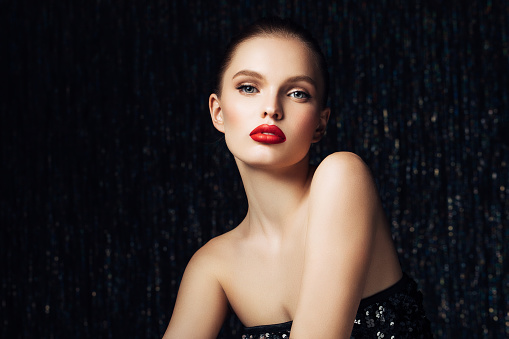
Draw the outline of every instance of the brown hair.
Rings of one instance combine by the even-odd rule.
[[[325,57],[319,45],[312,35],[306,29],[294,22],[288,19],[284,19],[277,17],[270,17],[258,20],[245,28],[237,35],[232,38],[225,51],[219,65],[218,72],[216,76],[216,80],[214,92],[220,96],[223,76],[231,61],[238,46],[245,41],[258,36],[276,35],[288,38],[294,38],[299,40],[305,44],[314,54],[317,60],[323,82],[322,106],[325,107],[328,99],[329,85],[329,74]]]

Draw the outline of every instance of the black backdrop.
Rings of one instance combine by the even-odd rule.
[[[509,9],[506,1],[238,1],[230,6],[224,1],[0,1],[1,52],[1,239],[1,338],[159,338],[168,323],[183,269],[193,252],[210,238],[232,228],[242,218],[246,206],[237,170],[220,137],[209,122],[207,100],[219,52],[235,31],[260,16],[274,14],[289,17],[308,27],[322,44],[330,62],[333,114],[325,140],[313,148],[313,162],[336,150],[350,150],[362,156],[373,171],[389,217],[403,269],[415,277],[425,295],[425,306],[437,337],[501,338],[509,335],[508,282],[508,207]],[[221,336],[228,337],[235,332],[236,321],[226,323]]]

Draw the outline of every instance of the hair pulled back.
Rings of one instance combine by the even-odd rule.
[[[323,83],[322,105],[325,107],[328,99],[329,85],[329,74],[325,57],[316,39],[305,28],[290,20],[277,17],[269,17],[260,19],[249,25],[238,34],[234,36],[227,46],[219,65],[214,92],[220,96],[223,78],[226,70],[230,64],[237,48],[240,44],[252,38],[263,36],[276,36],[286,38],[291,38],[296,39],[304,43],[313,53],[321,74]]]

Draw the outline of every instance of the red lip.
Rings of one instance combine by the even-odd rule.
[[[258,142],[269,144],[276,144],[283,143],[286,139],[286,137],[281,129],[274,125],[262,124],[254,129],[250,134],[252,139]]]

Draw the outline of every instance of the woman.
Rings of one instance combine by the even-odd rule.
[[[327,106],[328,75],[324,57],[314,39],[302,28],[288,21],[273,18],[262,20],[250,26],[231,42],[219,72],[217,89],[209,98],[210,115],[215,128],[224,134],[227,146],[235,158],[248,199],[248,211],[243,221],[234,229],[209,241],[192,257],[183,276],[173,314],[164,338],[216,338],[229,308],[233,310],[246,327],[242,338],[336,338],[391,336],[430,337],[429,324],[424,315],[421,298],[414,281],[402,273],[382,206],[368,168],[358,156],[347,152],[331,154],[316,167],[309,165],[309,147],[323,137],[330,112]]]

